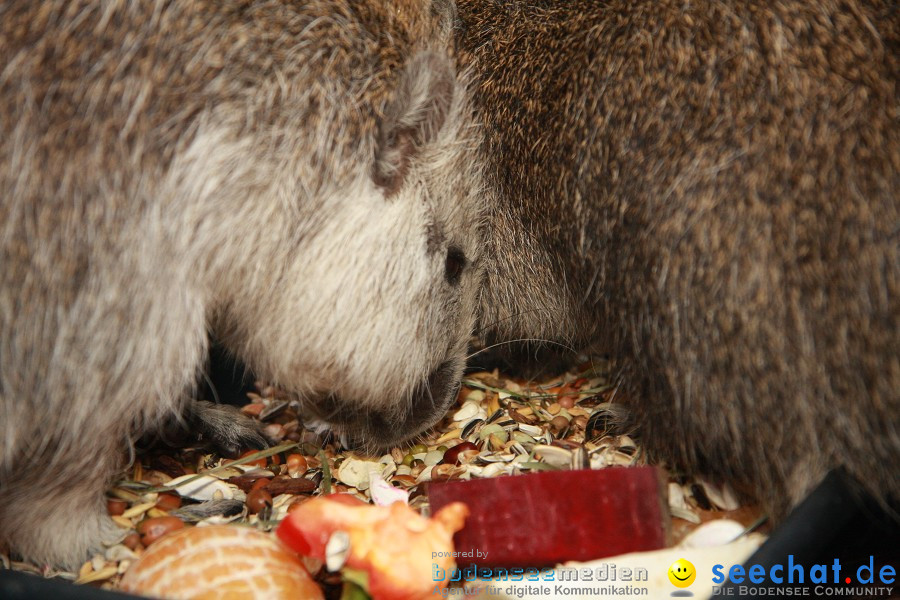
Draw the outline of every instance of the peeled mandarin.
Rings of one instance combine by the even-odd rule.
[[[220,525],[185,529],[166,536],[155,542],[127,572],[121,582],[123,591],[141,595],[174,600],[271,600],[321,600],[323,596],[320,587],[314,582],[298,556],[283,545],[275,536],[245,527]]]

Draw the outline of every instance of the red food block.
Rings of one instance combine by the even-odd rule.
[[[616,468],[597,470],[560,471],[466,481],[432,482],[427,492],[433,512],[452,502],[464,502],[471,511],[464,527],[454,535],[455,551],[465,553],[457,561],[460,567],[471,563],[486,567],[544,567],[567,561],[584,561],[638,551],[650,551],[668,546],[670,534],[665,481],[660,471],[653,467]]]

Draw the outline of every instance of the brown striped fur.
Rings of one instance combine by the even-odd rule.
[[[674,467],[732,482],[780,517],[830,468],[843,466],[880,500],[900,499],[900,145],[900,15],[894,2],[777,0],[773,2],[701,0],[520,1],[460,0],[460,64],[472,70],[473,103],[484,131],[482,158],[493,199],[481,322],[490,341],[538,337],[623,359],[619,399],[633,409],[645,447]]]

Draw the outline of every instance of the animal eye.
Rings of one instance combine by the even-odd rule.
[[[456,285],[460,280],[463,270],[467,263],[465,255],[459,248],[452,247],[448,249],[445,264],[445,279],[452,285]]]

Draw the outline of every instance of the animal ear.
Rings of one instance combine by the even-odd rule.
[[[434,33],[438,42],[449,46],[453,44],[454,35],[454,31],[459,25],[458,13],[454,0],[433,0],[431,7],[432,15],[436,24],[436,30]]]
[[[387,197],[393,196],[402,186],[407,176],[411,163],[424,147],[436,139],[448,116],[456,90],[456,80],[454,68],[449,58],[431,51],[422,51],[415,55],[407,64],[403,72],[393,101],[388,105],[378,134],[373,173],[373,181],[384,190]]]

